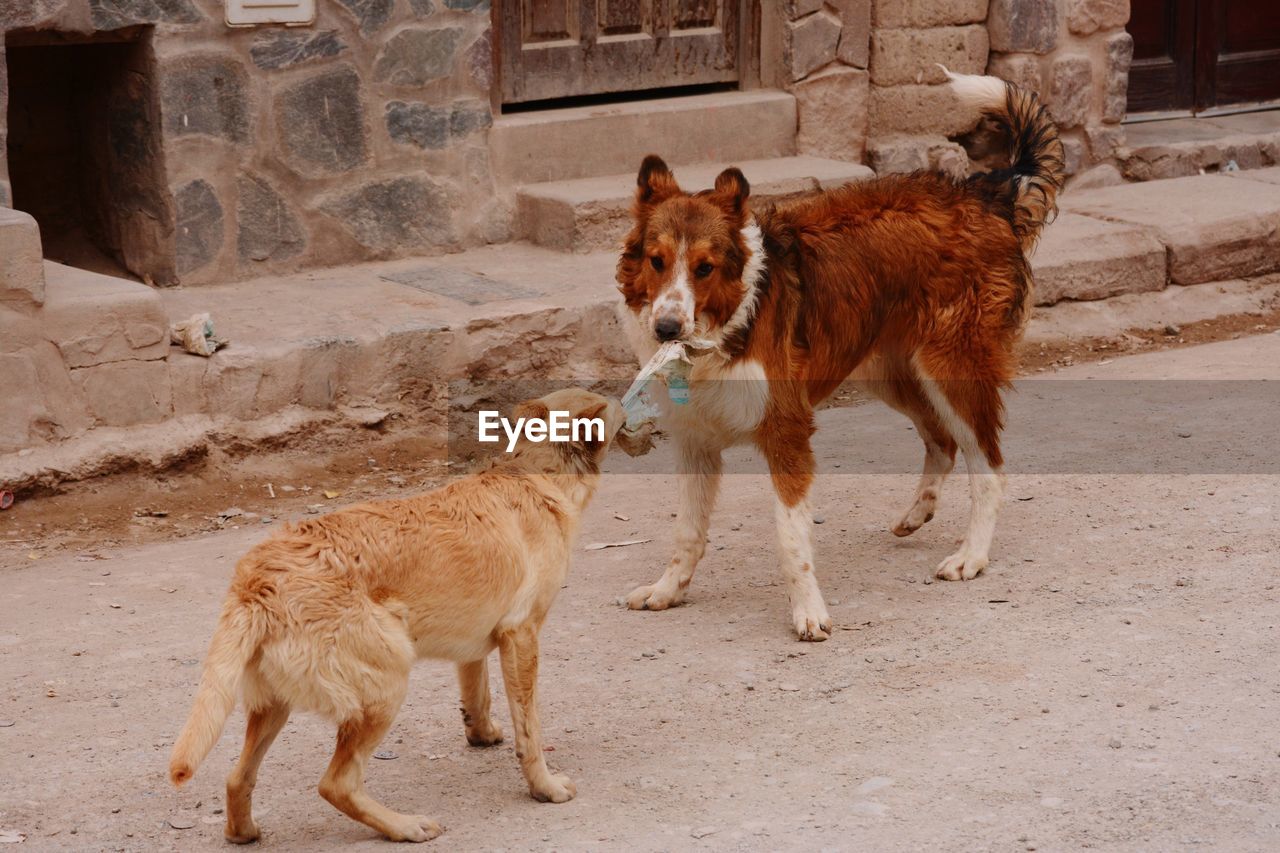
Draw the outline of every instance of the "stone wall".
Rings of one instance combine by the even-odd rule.
[[[1113,160],[1124,139],[1120,124],[1126,113],[1128,74],[1133,52],[1133,39],[1124,29],[1130,14],[1129,0],[991,0],[988,24],[992,51],[988,72],[1041,93],[1062,135],[1068,174],[1076,174],[1090,166]]]
[[[797,97],[798,124],[797,149],[799,153],[857,162],[862,162],[866,145],[869,85],[868,66],[871,0],[783,0],[783,86]]]
[[[988,0],[874,0],[870,52],[870,138],[867,161],[877,172],[901,172],[929,167],[962,174],[970,165],[962,149],[946,137],[968,130],[973,118],[956,109],[949,87],[938,86],[944,79],[939,63],[958,73],[984,74],[989,54],[987,27]]]
[[[153,46],[158,70],[164,156],[174,212],[173,248],[178,280],[185,284],[244,279],[270,272],[448,250],[500,238],[505,220],[497,205],[488,163],[487,129],[490,125],[491,32],[488,0],[332,0],[321,4],[313,27],[228,29],[223,22],[223,0],[0,0],[0,30],[56,30],[85,33],[154,24]],[[9,202],[8,171],[0,158],[0,201]],[[0,62],[0,106],[5,98],[5,76]]]

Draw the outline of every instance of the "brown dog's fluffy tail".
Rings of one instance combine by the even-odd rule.
[[[229,716],[235,705],[245,667],[256,652],[263,635],[256,625],[253,610],[234,597],[228,599],[214,634],[190,715],[172,750],[169,766],[169,779],[176,786],[180,786],[193,777],[196,770],[218,739]]]
[[[1010,167],[984,175],[988,180],[1007,181],[1013,190],[1013,230],[1027,256],[1033,250],[1042,227],[1057,213],[1056,197],[1064,182],[1064,151],[1055,125],[1035,94],[995,77],[953,74],[944,68],[953,90],[965,106],[979,108],[1008,139]]]

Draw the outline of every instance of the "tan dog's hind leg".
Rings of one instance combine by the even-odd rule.
[[[259,839],[260,833],[252,817],[251,801],[259,767],[269,748],[289,717],[290,709],[283,705],[275,705],[249,712],[244,745],[239,761],[226,782],[227,798],[226,802],[227,816],[225,836],[228,841],[239,844],[249,843]]]
[[[679,449],[679,473],[680,500],[676,528],[676,553],[660,580],[655,584],[638,587],[627,598],[628,608],[635,610],[662,610],[681,604],[697,564],[705,552],[710,519],[717,496],[722,468],[722,458],[720,449],[701,445],[684,438]]]
[[[444,831],[438,822],[427,817],[396,813],[377,802],[365,792],[363,776],[368,759],[391,726],[399,706],[398,700],[393,707],[367,706],[361,716],[342,723],[339,727],[336,750],[327,771],[320,784],[320,795],[349,817],[373,828],[392,840],[419,842],[431,840]]]
[[[494,745],[503,741],[502,729],[492,720],[490,712],[490,696],[487,659],[457,664],[461,695],[461,709],[467,742],[471,745],[481,747]]]
[[[536,688],[538,664],[538,636],[535,626],[527,624],[500,634],[498,640],[504,682],[510,706],[517,756],[532,796],[542,802],[564,803],[573,798],[577,792],[574,784],[567,776],[552,774],[547,767],[543,751],[542,734],[536,703]]]

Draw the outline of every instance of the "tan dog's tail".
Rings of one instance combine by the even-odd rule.
[[[1041,228],[1057,213],[1056,197],[1065,179],[1064,151],[1058,132],[1045,107],[1034,93],[995,77],[955,74],[944,69],[955,93],[966,107],[978,107],[1009,139],[1010,169],[989,173],[989,177],[1008,181],[1013,189],[1013,229],[1021,244],[1024,254],[1029,256],[1036,244]]]
[[[190,715],[172,750],[169,767],[169,777],[174,786],[180,786],[193,777],[196,770],[218,739],[229,716],[235,705],[245,667],[256,652],[264,634],[253,609],[233,595],[226,603],[214,634]]]

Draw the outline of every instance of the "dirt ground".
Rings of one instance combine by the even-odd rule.
[[[433,849],[874,850],[1273,850],[1280,846],[1280,592],[1280,463],[1271,444],[1276,413],[1212,393],[1184,398],[1173,415],[1118,412],[1114,401],[1078,402],[1070,418],[1040,400],[1078,384],[1049,381],[1012,399],[1008,448],[1012,472],[989,571],[965,585],[932,581],[932,570],[962,536],[969,502],[962,472],[949,481],[937,519],[907,540],[887,532],[911,496],[920,449],[905,420],[879,405],[826,409],[815,440],[821,473],[815,488],[817,571],[838,629],[826,644],[794,640],[774,555],[770,486],[759,473],[730,473],[688,605],[661,613],[627,612],[617,598],[659,574],[669,554],[674,477],[616,456],[584,526],[583,543],[649,538],[644,544],[579,553],[543,636],[542,705],[552,768],[575,779],[579,797],[561,806],[528,799],[510,744],[472,750],[463,739],[451,666],[420,663],[404,710],[369,771],[370,791],[393,808],[436,816],[448,829]],[[78,500],[71,531],[45,537],[33,509],[0,519],[4,539],[25,538],[0,554],[0,841],[26,836],[13,850],[222,850],[222,780],[238,749],[244,719],[239,711],[193,783],[176,793],[163,778],[169,747],[186,714],[232,564],[274,521],[381,492],[418,489],[446,475],[419,447],[395,436],[369,436],[370,445],[347,448],[335,469],[259,459],[211,486],[207,502],[179,498],[206,475],[189,471],[146,489],[103,482],[100,504],[81,492],[32,502]],[[386,849],[383,842],[324,803],[314,791],[333,742],[329,725],[304,715],[292,719],[264,764],[255,804],[266,850]],[[1269,335],[1099,361],[1060,370],[1053,378],[1278,378],[1280,335]],[[749,452],[735,451],[726,469],[754,471]],[[132,519],[136,508],[168,509],[169,517]],[[1143,468],[1153,449],[1170,467]],[[496,697],[497,718],[509,730],[504,701]]]

